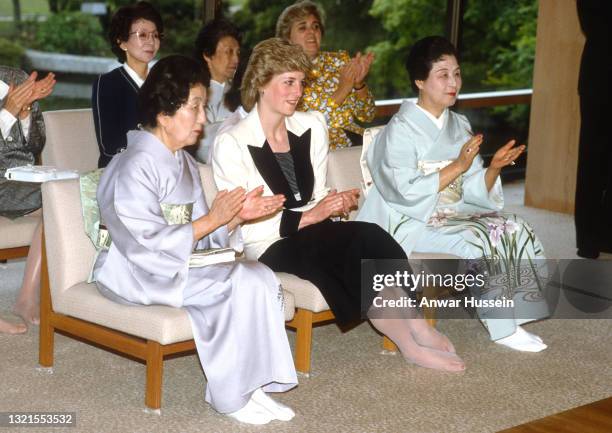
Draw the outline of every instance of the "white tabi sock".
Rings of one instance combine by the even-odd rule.
[[[531,338],[536,341],[540,343],[543,343],[543,340],[537,335],[529,332],[525,330],[521,326],[517,326],[517,331],[520,330],[520,331],[525,333],[526,334]]]
[[[518,325],[515,333],[507,337],[505,337],[494,341],[497,343],[518,351],[533,352],[539,352],[547,348],[547,345],[545,344],[536,336],[527,332]]]
[[[277,419],[283,421],[289,421],[295,416],[295,412],[287,406],[274,400],[260,388],[252,394],[252,400],[261,406],[266,409]]]
[[[237,411],[227,414],[228,416],[237,420],[243,423],[259,425],[266,424],[275,419],[271,413],[263,407],[255,402],[252,395],[248,403],[243,407]]]

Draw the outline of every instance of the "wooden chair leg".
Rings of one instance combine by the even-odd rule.
[[[50,291],[47,260],[45,240],[43,232],[41,251],[42,256],[41,261],[40,305],[39,351],[39,364],[44,367],[52,367],[54,359],[54,328],[51,324],[52,306]]]
[[[296,370],[307,375],[310,371],[313,319],[313,312],[305,309],[298,308],[292,322],[296,328],[295,362]]]
[[[435,327],[436,323],[436,313],[435,308],[425,307],[423,310],[424,316],[426,320],[430,326]],[[439,290],[435,287],[425,287],[423,290],[422,296],[428,299],[437,299],[439,296]]]
[[[148,408],[155,409],[160,409],[161,407],[163,365],[163,355],[161,345],[157,342],[148,340],[147,345],[146,374],[146,381],[145,404]]]
[[[398,349],[396,345],[386,336],[383,336],[383,344],[382,342],[383,349],[392,352],[396,352]]]

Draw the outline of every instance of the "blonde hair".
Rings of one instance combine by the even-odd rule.
[[[280,74],[287,72],[299,71],[307,75],[311,72],[311,62],[300,46],[292,44],[285,40],[278,38],[271,38],[258,43],[255,47],[251,55],[242,81],[241,92],[242,104],[246,111],[250,111],[259,99],[259,89],[267,85],[274,76]]]
[[[299,20],[305,19],[312,14],[319,22],[322,36],[324,33],[324,14],[321,8],[314,2],[307,0],[303,0],[297,2],[290,6],[284,9],[277,19],[276,28],[276,37],[281,38],[286,40],[290,40],[291,29],[294,23]]]

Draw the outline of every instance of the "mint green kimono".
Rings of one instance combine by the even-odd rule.
[[[500,213],[504,204],[501,182],[499,177],[489,192],[485,183],[485,170],[481,157],[477,155],[468,171],[454,181],[444,190],[439,192],[439,170],[457,158],[461,148],[471,138],[471,127],[466,117],[448,110],[441,130],[414,102],[405,101],[399,111],[376,137],[367,152],[367,164],[372,176],[373,184],[357,217],[361,221],[375,222],[392,234],[409,256],[412,252],[453,254],[461,258],[480,262],[479,269],[485,268],[491,276],[488,286],[478,295],[482,298],[491,299],[512,298],[515,302],[515,318],[493,319],[489,312],[479,309],[478,313],[494,340],[511,335],[519,324],[544,317],[549,313],[541,292],[546,273],[543,249],[532,228],[518,216]],[[507,275],[509,271],[518,278],[496,278],[500,275]],[[518,269],[525,264],[530,267],[525,274]]]

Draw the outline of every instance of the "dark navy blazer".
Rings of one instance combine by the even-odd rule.
[[[118,67],[110,72],[100,75],[93,84],[92,95],[92,106],[97,140],[100,152],[98,167],[105,167],[114,155],[127,147],[127,131],[136,129],[140,120],[137,99],[139,88],[123,67]]]

